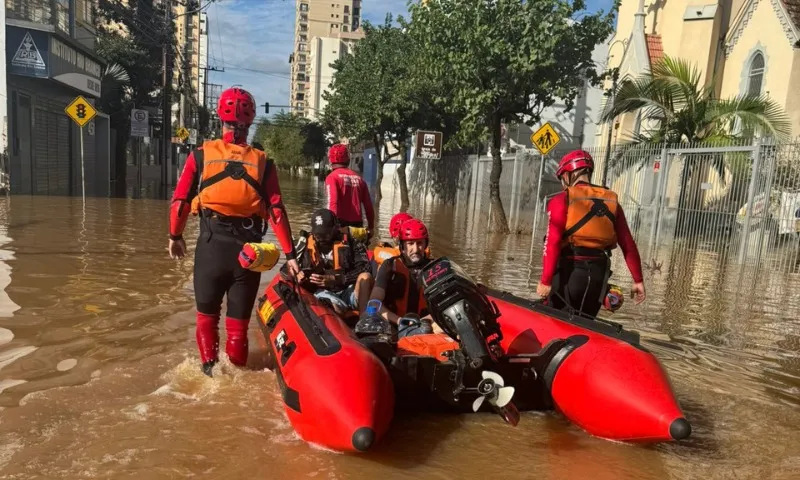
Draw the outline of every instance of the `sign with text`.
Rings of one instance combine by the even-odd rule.
[[[54,80],[96,97],[101,97],[101,65],[86,54],[66,44],[54,36],[50,36],[50,76]]]
[[[130,135],[136,137],[149,137],[149,113],[147,110],[139,109],[132,109],[131,114],[131,131]]]
[[[542,155],[545,155],[551,151],[560,141],[560,137],[548,121],[534,133],[530,137],[532,144],[539,150]]]
[[[415,158],[428,159],[441,159],[442,147],[443,133],[435,131],[426,131],[418,130],[415,135]]]
[[[44,32],[24,29],[12,26],[6,26],[6,47],[7,73],[32,77],[49,78],[48,61],[48,34]]]

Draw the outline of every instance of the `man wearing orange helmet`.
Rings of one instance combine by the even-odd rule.
[[[327,209],[331,210],[336,216],[341,227],[364,227],[362,213],[367,217],[367,231],[370,238],[374,231],[374,210],[368,188],[362,177],[349,168],[350,158],[347,146],[343,144],[336,144],[329,149],[329,160],[331,164],[332,171],[326,178],[325,182],[328,201]]]
[[[248,92],[238,87],[223,91],[219,99],[217,112],[222,123],[222,139],[206,141],[188,156],[171,201],[168,250],[172,258],[182,258],[187,253],[183,233],[190,212],[200,216],[200,234],[195,248],[194,285],[197,311],[196,320],[196,339],[204,372],[209,376],[218,360],[219,340],[218,326],[223,297],[227,296],[226,329],[227,337],[226,352],[233,364],[244,367],[248,354],[247,330],[260,282],[260,273],[242,268],[237,259],[244,244],[248,242],[259,243],[266,232],[266,222],[270,224],[286,256],[288,274],[294,278],[299,271],[286,211],[282,202],[276,167],[264,152],[248,146],[246,140],[249,128],[255,117],[255,101]]]
[[[429,333],[433,333],[432,323],[429,316],[423,292],[417,281],[418,274],[430,260],[426,252],[429,239],[428,230],[422,221],[412,218],[402,223],[399,229],[399,237],[400,255],[383,261],[378,271],[370,300],[380,300],[382,304],[380,316],[398,326],[398,337]]]
[[[560,162],[556,174],[565,190],[551,198],[547,205],[549,221],[543,256],[543,269],[536,293],[547,300],[551,306],[567,311],[576,311],[592,316],[597,314],[607,293],[607,283],[611,274],[610,265],[610,253],[617,245],[621,248],[634,282],[632,293],[637,304],[645,300],[645,292],[639,252],[631,233],[616,194],[609,189],[588,183],[595,165],[590,154],[582,150],[576,150],[565,155]]]

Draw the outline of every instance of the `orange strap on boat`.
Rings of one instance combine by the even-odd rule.
[[[416,335],[400,338],[397,344],[397,353],[401,356],[426,356],[433,357],[441,361],[445,361],[449,358],[443,355],[444,352],[459,349],[459,344],[445,334],[428,334]]]

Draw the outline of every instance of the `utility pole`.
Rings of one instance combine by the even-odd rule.
[[[163,4],[165,11],[164,37],[162,49],[162,66],[163,70],[162,85],[162,158],[161,166],[162,180],[165,197],[168,195],[168,166],[171,143],[171,79],[168,73],[168,49],[172,42],[171,33],[171,0],[164,0]]]
[[[201,68],[205,71],[203,85],[203,106],[210,109],[213,109],[213,105],[209,106],[208,91],[209,80],[208,75],[208,71],[223,72],[224,74],[225,70],[224,67],[208,66]]]

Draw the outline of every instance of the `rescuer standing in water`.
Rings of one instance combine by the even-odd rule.
[[[237,259],[246,242],[260,242],[266,231],[266,221],[270,223],[287,260],[287,273],[294,279],[299,270],[286,211],[282,202],[276,167],[264,152],[247,145],[246,140],[249,128],[255,117],[255,103],[251,94],[241,88],[230,88],[221,94],[217,110],[222,125],[222,139],[207,141],[188,156],[171,201],[170,212],[169,251],[171,258],[182,258],[186,253],[186,245],[182,235],[190,212],[200,216],[200,233],[195,250],[194,287],[197,311],[196,336],[203,372],[210,376],[214,365],[218,362],[219,338],[218,326],[223,297],[227,295],[226,330],[227,335],[226,352],[234,366],[245,366],[248,354],[247,330],[260,283],[260,273],[242,268]]]
[[[621,248],[634,282],[632,292],[636,305],[644,301],[645,293],[640,256],[616,194],[610,189],[590,184],[589,180],[594,168],[594,163],[590,154],[582,150],[576,150],[564,156],[560,162],[556,174],[565,189],[550,200],[547,206],[549,222],[544,249],[542,275],[536,291],[539,296],[548,299],[548,304],[558,309],[596,316],[603,303],[610,275],[610,253],[617,245]]]

